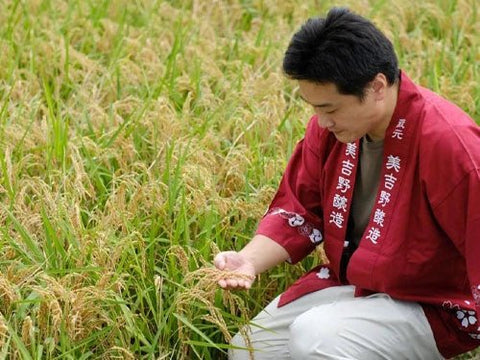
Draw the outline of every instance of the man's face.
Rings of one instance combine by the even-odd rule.
[[[320,84],[304,80],[299,80],[299,89],[301,97],[312,106],[318,118],[318,123],[320,127],[325,128],[334,134],[338,141],[345,143],[352,142],[362,137],[367,134],[374,140],[378,140],[383,139],[386,128],[389,120],[385,119],[385,115],[382,98],[378,96],[373,85],[366,88],[365,98],[361,101],[357,96],[340,94],[333,83]]]

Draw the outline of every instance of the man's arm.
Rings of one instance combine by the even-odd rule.
[[[217,255],[214,260],[215,266],[220,270],[224,270],[233,272],[227,277],[223,278],[217,283],[223,288],[230,289],[240,288],[249,289],[253,283],[255,276],[287,260],[290,256],[285,249],[273,240],[263,235],[255,235],[251,241],[239,252],[232,251],[222,252]]]

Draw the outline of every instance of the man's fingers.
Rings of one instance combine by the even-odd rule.
[[[246,289],[250,289],[253,283],[254,279],[252,278],[250,279],[243,279],[239,281],[239,286],[240,286]]]
[[[227,279],[227,285],[231,288],[236,288],[240,285],[239,284],[238,280],[234,279]]]
[[[249,288],[248,283],[249,285],[250,281],[245,279],[241,279],[239,280],[238,281],[238,286],[242,288]]]
[[[253,281],[254,280],[236,279],[229,278],[225,279],[219,279],[218,284],[221,288],[229,290],[242,289],[250,289],[252,285]]]
[[[239,287],[243,287],[244,286],[240,286],[238,281],[234,279],[221,279],[218,281],[218,285],[222,288],[227,289],[234,289]]]

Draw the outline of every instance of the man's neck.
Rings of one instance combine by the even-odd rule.
[[[379,141],[384,139],[386,131],[391,121],[396,108],[399,91],[400,85],[400,79],[398,79],[392,86],[388,87],[385,98],[385,110],[383,118],[381,122],[383,124],[379,131],[375,134],[366,134],[374,141]]]
[[[400,85],[400,77],[388,90],[386,101],[387,102],[386,109],[387,107],[386,118],[388,119],[387,122],[389,124],[396,108],[398,97]]]

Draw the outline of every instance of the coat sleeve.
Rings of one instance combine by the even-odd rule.
[[[480,255],[480,168],[474,168],[460,180],[453,190],[448,193],[442,202],[433,209],[437,219],[444,230],[452,240],[460,252],[465,258],[468,279],[475,305],[477,316],[480,316],[480,268],[478,260]]]
[[[280,244],[290,255],[289,262],[296,263],[305,257],[319,244],[323,241],[322,232],[322,216],[320,186],[320,180],[321,168],[319,154],[312,145],[318,137],[319,128],[313,118],[308,127],[305,137],[297,145],[289,161],[276,194],[266,213],[260,222],[256,233],[266,236]]]

